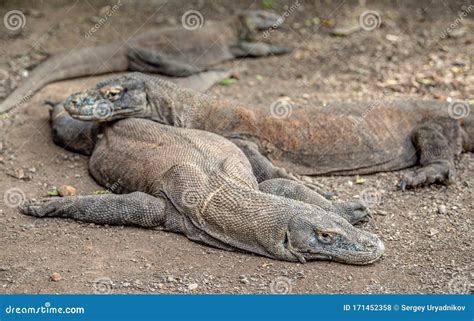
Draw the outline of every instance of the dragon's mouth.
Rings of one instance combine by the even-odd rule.
[[[385,246],[381,240],[377,240],[377,243],[373,246],[375,247],[373,251],[356,251],[350,250],[340,249],[339,248],[337,252],[333,251],[326,251],[322,250],[314,251],[308,250],[302,253],[305,258],[311,260],[331,260],[343,263],[354,264],[361,265],[370,264],[378,260],[383,254],[385,250]]]

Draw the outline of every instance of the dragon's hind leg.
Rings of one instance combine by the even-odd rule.
[[[309,177],[290,173],[286,169],[273,165],[269,159],[262,154],[256,144],[247,140],[238,138],[232,138],[231,141],[239,147],[244,153],[251,164],[254,175],[259,183],[274,178],[284,178],[289,180],[293,180],[322,195],[329,200],[332,196],[332,193],[326,191],[324,186],[318,183],[313,179]]]
[[[400,183],[400,186],[403,190],[407,188],[414,188],[418,186],[427,185],[435,183],[442,183],[447,184],[452,182],[456,176],[456,172],[454,164],[454,155],[461,152],[460,139],[460,129],[458,121],[447,117],[441,117],[432,121],[423,124],[414,130],[412,138],[413,143],[419,155],[419,162],[421,166],[412,176],[404,178]]]
[[[167,204],[166,200],[157,198],[141,192],[134,192],[134,193],[119,195],[111,194],[88,196],[79,196],[59,198],[44,198],[37,200],[29,200],[20,206],[20,211],[24,214],[39,217],[57,217],[70,218],[81,221],[99,224],[120,225],[132,225],[146,227],[162,227],[165,222],[165,216],[167,208]]]
[[[366,207],[359,202],[339,203],[333,203],[314,191],[295,181],[286,179],[276,179],[271,179],[264,181],[259,184],[259,190],[265,193],[281,196],[318,206],[324,210],[333,212],[343,217],[352,224],[354,224],[368,220],[369,214]]]

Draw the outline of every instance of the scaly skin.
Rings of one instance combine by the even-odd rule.
[[[157,228],[184,234],[190,239],[227,250],[241,250],[276,259],[303,263],[309,260],[323,259],[352,264],[369,264],[380,258],[384,251],[384,245],[377,236],[353,226],[349,221],[357,221],[364,209],[350,204],[333,204],[306,187],[294,181],[271,179],[258,184],[251,165],[243,152],[234,144],[222,137],[209,132],[168,126],[144,119],[126,119],[106,126],[103,137],[99,138],[90,160],[90,173],[103,186],[114,186],[114,192],[130,194],[50,198],[28,201],[20,207],[23,213],[39,217],[65,217],[100,224],[136,225],[151,228]]]
[[[138,73],[134,73],[98,84],[94,89],[70,96],[64,106],[73,118],[84,120],[98,120],[103,122],[130,117],[148,118],[164,124],[209,131],[231,139],[245,140],[256,145],[259,152],[275,165],[301,175],[340,174],[344,175],[363,174],[403,169],[418,164],[422,166],[414,175],[403,180],[402,187],[414,187],[435,182],[448,183],[455,178],[454,156],[462,151],[474,151],[474,113],[459,121],[448,116],[448,104],[435,101],[384,101],[369,103],[334,103],[323,107],[299,108],[293,105],[285,118],[274,117],[270,109],[257,108],[214,98],[188,90],[180,89],[168,82]],[[102,110],[111,111],[99,119],[93,115]]]
[[[270,12],[258,11],[245,11],[237,14],[233,17],[225,21],[213,22],[195,30],[188,30],[180,26],[147,31],[136,36],[125,43],[114,43],[88,48],[73,49],[53,56],[36,68],[27,79],[0,104],[0,113],[4,113],[15,107],[19,107],[35,93],[49,83],[66,79],[128,70],[155,73],[171,76],[181,77],[199,73],[220,62],[243,56],[260,56],[284,54],[290,52],[291,48],[274,46],[259,42],[251,42],[256,33],[277,24],[279,16]]]

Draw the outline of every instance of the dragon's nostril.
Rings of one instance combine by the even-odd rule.
[[[373,244],[367,244],[366,248],[369,250],[371,250],[371,251],[375,249],[377,247]]]

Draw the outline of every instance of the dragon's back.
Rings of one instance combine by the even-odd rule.
[[[278,115],[269,108],[252,109],[245,107],[236,107],[230,112],[223,108],[225,115],[209,121],[207,127],[222,135],[237,135],[246,137],[258,144],[267,157],[275,164],[304,175],[370,173],[400,169],[414,165],[418,156],[411,140],[413,130],[421,123],[439,116],[447,116],[448,104],[430,101],[376,101],[371,103],[332,103],[325,106],[304,108],[290,105],[283,115]]]
[[[167,173],[170,169],[182,166],[193,166],[207,176],[237,177],[242,182],[252,185],[256,184],[250,164],[244,154],[231,142],[217,135],[203,131],[184,129],[162,125],[149,120],[132,118],[119,121],[106,128],[103,136],[98,142],[90,160],[90,172],[98,182],[115,192],[121,193],[140,191],[153,195],[161,191]]]

